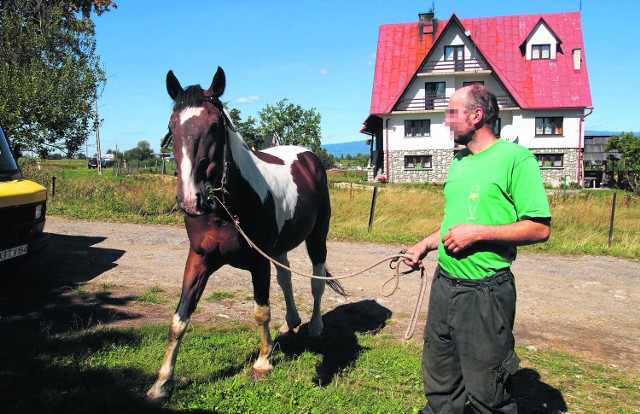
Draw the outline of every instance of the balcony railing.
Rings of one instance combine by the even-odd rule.
[[[395,110],[398,111],[423,111],[428,110],[439,111],[443,111],[447,108],[450,98],[451,97],[430,97],[426,98],[401,99],[398,103]],[[517,106],[513,100],[507,95],[504,94],[500,95],[496,95],[497,100],[500,108],[512,108]]]
[[[472,58],[468,60],[448,61],[427,62],[421,69],[421,74],[436,74],[456,72],[469,72],[486,71],[491,69],[483,62]]]

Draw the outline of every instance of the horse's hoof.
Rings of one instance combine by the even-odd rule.
[[[284,335],[286,335],[292,333],[298,333],[300,326],[300,325],[297,326],[292,329],[290,329],[288,324],[286,323],[279,328],[279,334]]]
[[[269,375],[270,371],[261,370],[256,368],[254,368],[252,369],[252,373],[251,375],[254,380],[261,380],[265,378]]]
[[[168,399],[168,395],[167,393],[163,391],[161,392],[157,392],[153,390],[149,390],[146,395],[145,402],[148,404],[153,405],[157,405],[155,406],[161,405]]]

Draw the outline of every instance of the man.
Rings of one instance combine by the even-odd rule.
[[[485,86],[476,84],[460,89],[452,95],[445,117],[455,142],[467,146],[455,156],[450,166],[444,190],[445,200],[444,217],[440,228],[408,250],[414,260],[404,262],[414,268],[429,251],[438,250],[438,264],[431,287],[428,317],[425,327],[422,370],[427,402],[421,413],[463,413],[467,401],[477,413],[517,413],[517,408],[511,393],[511,377],[518,369],[519,359],[514,350],[513,328],[516,296],[514,278],[509,268],[516,255],[516,246],[546,241],[550,233],[550,212],[536,157],[525,147],[497,139],[492,132],[498,115],[497,99]]]

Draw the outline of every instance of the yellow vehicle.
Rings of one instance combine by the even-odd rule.
[[[7,140],[0,126],[0,266],[21,262],[30,256],[39,252],[47,245],[50,236],[44,232],[46,209],[47,193],[44,187],[23,177],[22,173],[11,151]]]

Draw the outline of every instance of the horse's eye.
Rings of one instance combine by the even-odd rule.
[[[211,125],[209,129],[209,135],[215,135],[219,132],[218,131],[220,125],[219,123],[215,123]]]

